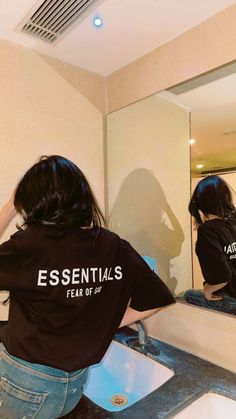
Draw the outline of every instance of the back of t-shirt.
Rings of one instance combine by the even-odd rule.
[[[109,231],[101,228],[83,229],[69,229],[65,232],[58,226],[33,225],[17,233],[7,242],[0,246],[0,288],[10,290],[10,298],[9,323],[2,336],[2,340],[9,353],[28,361],[52,366],[68,371],[72,371],[99,362],[106,351],[122,319],[129,302],[134,309],[142,311],[171,304],[174,300],[169,290],[160,279],[128,243]]]
[[[236,220],[229,221],[225,221],[221,219],[214,219],[206,221],[202,226],[198,227],[198,236],[196,246],[196,251],[205,281],[212,285],[228,282],[227,286],[225,288],[232,296],[236,297]]]

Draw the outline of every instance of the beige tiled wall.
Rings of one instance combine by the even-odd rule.
[[[1,147],[0,160],[1,187],[0,206],[3,204],[22,175],[42,154],[61,154],[75,161],[88,178],[101,206],[104,207],[104,180],[103,133],[105,98],[105,85],[101,77],[38,54],[25,48],[0,40],[0,47],[1,60],[0,73],[1,96],[0,105],[0,143]],[[98,91],[101,98],[97,99]]]
[[[230,62],[236,59],[236,33],[235,29],[236,13],[236,3],[226,9],[211,17],[204,22],[179,36],[162,46],[156,49],[109,76],[107,80],[108,112],[111,112],[143,98],[203,73]]]
[[[146,321],[150,335],[173,345],[184,350],[232,371],[236,373],[236,321],[235,317],[214,311],[210,311],[206,309],[202,309],[188,304],[180,303],[179,303],[164,309],[155,315],[148,319]]]

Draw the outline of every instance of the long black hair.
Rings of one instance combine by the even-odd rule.
[[[71,161],[59,155],[53,155],[51,156],[42,156],[39,161],[29,169],[20,181],[16,189],[14,200],[14,206],[23,218],[25,226],[34,223],[39,223],[43,224],[48,223],[57,224],[68,227],[73,226],[83,227],[94,226],[101,226],[105,221],[87,180],[81,170]]]
[[[210,175],[201,180],[197,185],[194,191],[191,199],[189,205],[189,210],[190,214],[194,217],[197,225],[203,224],[199,212],[200,209],[203,214],[210,214],[215,215],[224,220],[229,220],[236,219],[236,210],[233,201],[232,194],[230,188],[226,182],[219,176],[215,175]]]

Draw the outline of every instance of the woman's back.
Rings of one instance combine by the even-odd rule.
[[[74,163],[61,156],[50,156],[42,159],[28,170],[19,183],[14,194],[14,207],[23,219],[22,229],[0,246],[0,289],[10,290],[9,322],[1,332],[0,357],[1,395],[1,417],[15,419],[22,417],[55,418],[64,416],[75,407],[81,397],[88,372],[87,367],[100,361],[107,349],[120,325],[127,325],[155,313],[159,308],[176,302],[166,286],[129,244],[101,226],[104,220],[90,187],[84,175]],[[0,233],[14,215],[12,199],[0,211]]]
[[[18,357],[35,363],[48,365],[68,371],[73,371],[100,361],[107,349],[121,321],[130,299],[136,309],[140,311],[153,304],[165,305],[171,302],[161,281],[157,293],[157,278],[142,259],[129,244],[110,231],[97,227],[89,229],[71,228],[63,231],[61,226],[36,224],[28,226],[26,230],[19,231],[0,248],[0,260],[6,258],[11,267],[4,270],[3,265],[0,274],[0,282],[2,287],[4,282],[11,295],[9,322],[3,331],[1,338],[8,352]],[[145,296],[145,287],[149,290]]]
[[[236,219],[232,219],[231,221],[226,221],[215,218],[217,219],[208,220],[198,228],[198,238],[196,244],[196,251],[205,280],[210,283],[214,282],[215,283],[219,283],[229,278],[228,284],[224,287],[224,291],[228,291],[231,296],[236,297]]]

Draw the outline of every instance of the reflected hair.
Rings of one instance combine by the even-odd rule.
[[[189,212],[194,218],[197,226],[202,224],[202,221],[199,212],[200,209],[203,214],[210,214],[215,215],[224,220],[229,221],[236,220],[236,210],[234,205],[233,200],[232,194],[229,186],[220,176],[214,175],[210,175],[201,180],[197,185],[194,191],[191,199],[189,205]]]
[[[14,204],[16,210],[23,217],[24,225],[36,223],[47,224],[58,224],[66,227],[75,226],[81,227],[96,226],[100,226],[105,223],[103,215],[98,205],[87,180],[81,170],[71,161],[59,155],[53,155],[51,156],[42,156],[39,161],[28,170],[20,181],[15,191]]]

